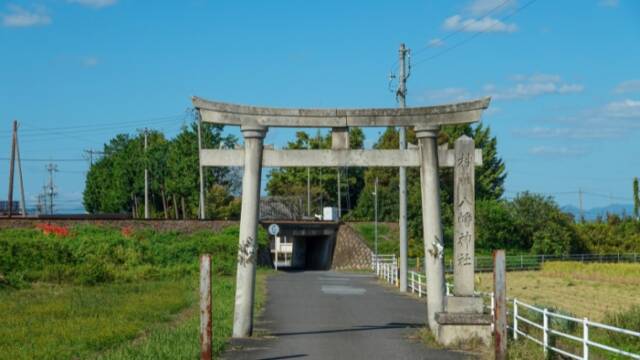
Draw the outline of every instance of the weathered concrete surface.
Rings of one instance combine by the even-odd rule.
[[[403,295],[394,290],[387,289],[378,284],[374,276],[367,274],[324,272],[295,272],[291,273],[280,273],[269,278],[267,286],[267,301],[265,310],[255,327],[266,331],[274,338],[252,339],[237,339],[232,342],[233,346],[242,349],[227,352],[222,358],[229,359],[346,359],[350,360],[397,359],[463,359],[467,357],[459,353],[426,348],[422,343],[407,338],[424,326],[424,303],[414,298]]]
[[[484,304],[483,305],[483,300],[481,297],[471,296],[445,296],[445,311],[448,313],[482,313]]]
[[[417,167],[421,166],[419,150],[415,148],[401,150],[388,149],[384,150],[361,150],[357,149],[345,150],[263,150],[262,167],[339,167],[343,166],[356,167]],[[211,166],[216,167],[225,166],[240,167],[244,166],[244,149],[202,149],[200,158],[203,166]],[[443,148],[438,148],[439,167],[454,167],[454,151]],[[476,165],[482,165],[481,149],[476,149]]]
[[[454,192],[454,277],[454,294],[458,296],[474,296],[475,234],[475,174],[474,157],[475,145],[474,140],[466,136],[462,136],[455,141]]]
[[[487,314],[459,313],[437,313],[436,320],[439,325],[437,337],[439,343],[445,346],[451,346],[463,342],[468,341],[472,338],[479,338],[486,346],[490,346],[492,340],[491,323],[491,315]]]
[[[199,110],[203,121],[220,124],[233,125],[258,125],[270,127],[326,127],[335,128],[339,127],[396,126],[439,125],[475,122],[479,120],[483,110],[489,106],[490,98],[486,97],[481,99],[459,103],[425,107],[401,108],[339,109],[294,109],[259,107],[216,102],[194,97],[192,101],[194,106]]]
[[[337,269],[342,270],[347,269],[356,270],[354,269],[365,270],[371,269],[372,250],[365,244],[359,233],[348,224],[342,224],[338,231],[335,248],[333,254],[333,258],[332,269]]]
[[[245,167],[243,172],[241,218],[239,233],[239,243],[237,261],[236,286],[233,329],[233,337],[245,337],[252,335],[253,325],[253,309],[255,289],[255,276],[258,252],[257,245],[257,235],[259,216],[260,187],[261,179],[263,140],[266,132],[265,128],[258,126],[242,126],[242,131],[245,145],[244,158]]]
[[[444,244],[441,217],[439,184],[437,138],[440,127],[434,126],[416,128],[416,136],[419,140],[422,164],[420,173],[421,183],[423,231],[423,239],[425,259],[425,267],[427,283],[427,318],[429,327],[435,335],[438,330],[438,325],[435,319],[435,314],[444,311],[445,280],[444,275]]]

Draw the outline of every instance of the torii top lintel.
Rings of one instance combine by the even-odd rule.
[[[421,126],[471,123],[479,120],[483,111],[489,107],[490,97],[464,102],[434,106],[405,108],[336,109],[303,109],[259,107],[216,102],[194,97],[192,100],[194,107],[198,109],[204,122],[227,125],[256,125],[268,127],[354,127]]]

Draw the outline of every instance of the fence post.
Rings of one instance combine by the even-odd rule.
[[[543,346],[544,354],[546,355],[548,351],[548,328],[549,330],[548,323],[548,314],[547,316],[548,311],[546,307],[543,310]]]
[[[422,283],[421,278],[420,276],[418,279],[418,286],[419,290],[418,288],[419,298],[423,297],[422,296],[422,285],[421,287]]]
[[[517,300],[518,299],[514,298],[513,303],[513,336],[514,340],[518,340],[518,313]]]
[[[583,358],[584,360],[588,360],[589,356],[589,345],[588,347],[589,336],[588,319],[584,317],[583,324]]]
[[[201,360],[212,360],[212,307],[211,284],[211,255],[207,254],[202,254],[200,260],[200,356]]]
[[[506,303],[506,275],[505,254],[505,250],[496,250],[493,255],[494,268],[493,270],[494,290],[491,296],[491,310],[493,316],[494,330],[495,356],[495,360],[505,360],[507,357],[507,319],[506,312],[507,308]]]
[[[525,268],[524,267],[523,260],[523,255],[520,255],[520,257],[521,269]]]

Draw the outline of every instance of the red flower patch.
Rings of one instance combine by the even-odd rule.
[[[131,237],[134,233],[134,229],[130,226],[126,226],[121,229],[121,234],[125,237]]]
[[[44,223],[46,224],[38,224],[37,223],[36,228],[40,229],[45,235],[53,234],[57,236],[65,237],[69,235],[69,230],[65,227],[60,226],[52,224]]]

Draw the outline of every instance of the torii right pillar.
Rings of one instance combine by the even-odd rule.
[[[437,313],[435,319],[438,328],[436,333],[438,341],[445,345],[453,345],[457,343],[467,341],[472,338],[478,338],[488,346],[491,342],[491,315],[484,313],[482,297],[476,295],[474,290],[475,266],[475,151],[474,140],[466,136],[462,136],[455,141],[454,156],[454,218],[453,261],[454,283],[453,296],[445,296],[444,311]]]

